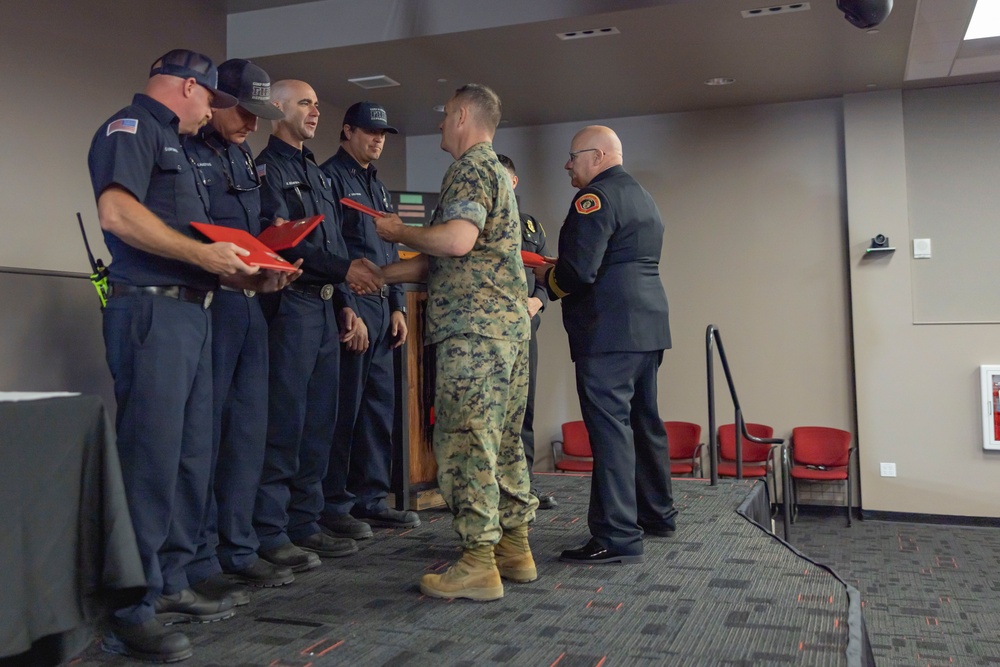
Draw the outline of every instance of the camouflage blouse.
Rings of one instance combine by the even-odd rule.
[[[521,255],[521,229],[518,209],[511,182],[504,167],[500,164],[490,143],[482,142],[471,147],[450,166],[443,180],[438,207],[430,224],[441,224],[452,219],[462,219],[476,225],[480,233],[472,250],[463,257],[429,257],[428,294],[425,343],[436,343],[460,333],[472,333],[494,339],[529,340],[530,333],[526,296],[527,287]]]

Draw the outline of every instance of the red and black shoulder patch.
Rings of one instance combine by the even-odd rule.
[[[595,212],[601,209],[601,200],[596,194],[590,193],[586,193],[577,198],[574,203],[575,210],[579,213],[585,215]]]

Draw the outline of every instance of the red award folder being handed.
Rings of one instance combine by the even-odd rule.
[[[191,222],[190,225],[214,242],[230,242],[250,252],[248,256],[239,256],[243,261],[249,265],[267,269],[288,272],[296,271],[295,267],[247,232],[243,230],[222,226],[196,222]]]
[[[276,251],[292,248],[305,238],[325,218],[324,214],[290,221],[280,225],[272,225],[261,232],[256,238],[266,246]]]
[[[522,250],[521,253],[522,260],[525,267],[531,268],[535,268],[543,266],[547,264],[554,265],[556,260],[544,257],[542,255],[529,251]]]
[[[344,197],[340,199],[340,204],[359,211],[373,217],[381,217],[387,214],[373,209],[347,197]]]

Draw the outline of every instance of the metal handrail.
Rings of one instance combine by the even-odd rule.
[[[762,444],[783,444],[785,439],[777,438],[761,438],[753,436],[748,432],[719,330],[715,325],[708,325],[706,332],[706,349],[710,466],[710,485],[718,484],[718,465],[719,449],[716,422],[713,348],[717,345],[720,360],[722,364],[734,409],[737,479],[743,479],[743,460],[742,443],[743,439]],[[788,499],[786,495],[783,499],[784,507],[783,511],[785,535],[789,534]],[[783,474],[783,496],[786,485]]]

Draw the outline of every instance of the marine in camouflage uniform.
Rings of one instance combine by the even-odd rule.
[[[511,182],[490,143],[500,119],[500,100],[492,90],[479,84],[466,84],[447,102],[441,127],[441,147],[455,158],[443,181],[438,209],[429,227],[407,227],[395,213],[375,218],[380,238],[404,244],[422,253],[418,257],[382,267],[386,283],[428,281],[425,342],[436,345],[436,383],[434,443],[440,491],[455,516],[453,525],[462,540],[463,556],[443,573],[424,574],[420,582],[420,592],[432,597],[495,600],[505,595],[501,579],[522,583],[534,581],[538,575],[528,541],[528,527],[539,501],[532,496],[520,434],[527,396],[529,324],[519,218]]]
[[[455,517],[453,525],[465,547],[499,542],[502,528],[511,528],[531,522],[538,501],[532,497],[520,432],[527,398],[529,322],[526,303],[527,286],[519,253],[521,245],[520,218],[509,178],[489,142],[474,145],[452,164],[444,178],[438,208],[431,225],[458,218],[474,222],[481,232],[473,250],[463,257],[429,257],[426,344],[437,344],[434,445],[441,493]]]

